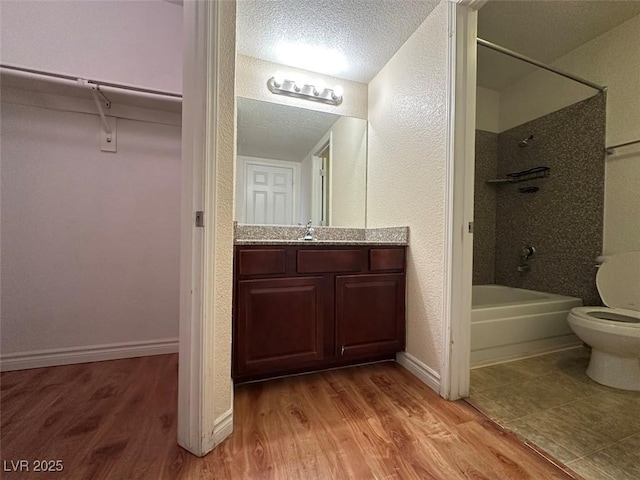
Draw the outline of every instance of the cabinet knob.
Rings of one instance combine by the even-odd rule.
[[[341,350],[341,356],[345,355],[344,354],[344,352],[345,348],[344,345],[342,345]]]

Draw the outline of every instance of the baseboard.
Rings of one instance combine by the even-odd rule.
[[[438,394],[440,393],[440,375],[431,368],[407,352],[401,352],[396,355],[396,361]]]
[[[583,348],[584,344],[579,340],[574,342],[564,343],[560,345],[528,351],[524,354],[521,353],[494,358],[484,361],[479,361],[471,362],[471,369],[481,368],[526,359],[558,352],[580,348]]]
[[[226,439],[233,431],[233,409],[229,409],[228,411],[223,414],[215,420],[214,429],[214,443],[216,446]]]
[[[179,343],[177,338],[136,342],[126,342],[114,344],[54,349],[11,354],[0,356],[0,371],[7,371],[65,365],[137,357],[174,353],[178,352]]]

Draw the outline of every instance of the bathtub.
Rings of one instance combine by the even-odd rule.
[[[574,335],[567,322],[567,315],[570,309],[583,304],[582,300],[578,298],[496,285],[474,285],[472,290],[471,337],[471,366],[477,366],[500,362],[579,345],[581,341]]]

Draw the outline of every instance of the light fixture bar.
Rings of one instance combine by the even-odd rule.
[[[326,88],[320,91],[314,85],[305,84],[301,86],[296,84],[296,82],[291,80],[277,80],[272,76],[267,82],[268,89],[274,94],[284,95],[323,103],[333,105],[337,105],[341,104],[343,99],[342,95],[337,95],[334,89]]]

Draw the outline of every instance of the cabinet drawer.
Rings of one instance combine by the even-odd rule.
[[[362,270],[363,258],[362,250],[358,249],[352,250],[299,250],[297,253],[297,273],[304,273],[355,272]]]
[[[273,274],[284,274],[286,270],[286,257],[284,249],[253,249],[251,250],[240,250],[238,261],[238,274],[243,276],[248,275]]]
[[[370,250],[370,271],[403,270],[405,267],[405,252],[404,248],[375,248]]]

